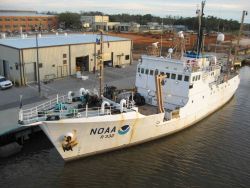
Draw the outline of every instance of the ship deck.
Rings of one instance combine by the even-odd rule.
[[[156,109],[159,109],[155,106],[149,105],[150,104],[146,104],[142,106],[139,106],[138,108],[138,112],[144,115],[150,115],[157,114],[158,110]]]

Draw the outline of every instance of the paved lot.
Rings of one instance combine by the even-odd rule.
[[[0,90],[0,135],[10,130],[18,127],[17,121],[18,117],[19,98],[22,94],[23,98],[24,109],[35,104],[33,103],[41,103],[48,98],[52,98],[56,96],[56,93],[60,95],[65,94],[69,91],[78,91],[81,87],[91,90],[95,89],[99,90],[99,83],[98,72],[95,74],[86,72],[84,75],[89,77],[89,79],[85,80],[78,79],[74,77],[68,77],[61,79],[56,80],[50,83],[41,85],[42,95],[43,96],[39,96],[38,91],[37,85],[33,84],[26,87],[13,88],[6,90]],[[128,65],[124,68],[115,68],[107,67],[105,68],[104,79],[105,84],[113,85],[120,89],[125,88],[134,88],[135,84],[135,80],[136,68],[137,63],[133,63],[132,65]]]

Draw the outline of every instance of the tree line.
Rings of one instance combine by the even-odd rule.
[[[149,14],[142,15],[136,14],[137,15],[125,14],[114,14],[110,15],[101,13],[103,12],[95,11],[87,12],[81,11],[80,13],[68,12],[59,13],[53,12],[48,12],[45,14],[54,14],[58,15],[59,23],[63,22],[65,26],[65,28],[74,29],[78,29],[82,28],[80,20],[81,16],[105,15],[109,16],[111,22],[134,22],[138,23],[142,25],[146,25],[149,22],[158,22],[159,24],[163,23],[165,25],[184,25],[190,30],[197,30],[198,28],[198,18],[196,17],[185,17],[173,16],[169,15],[162,18],[163,17],[156,16]],[[225,19],[219,18],[212,16],[206,16],[204,19],[204,27],[207,32],[213,31],[220,32],[233,32],[239,30],[240,24],[238,21],[230,19]]]

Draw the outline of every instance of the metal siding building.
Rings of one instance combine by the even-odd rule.
[[[49,77],[59,78],[70,75],[74,75],[78,71],[93,71],[94,67],[98,69],[97,55],[100,48],[100,44],[96,43],[96,39],[100,39],[100,35],[90,34],[74,34],[70,35],[51,35],[38,37],[39,66],[40,80],[42,81]],[[22,85],[32,82],[37,82],[37,68],[36,64],[37,58],[36,37],[31,37],[29,38],[0,39],[0,75],[4,75],[11,80],[17,82]],[[132,41],[129,39],[104,35],[103,53],[104,52],[103,58],[104,64],[112,66],[127,64],[132,63],[131,55]]]

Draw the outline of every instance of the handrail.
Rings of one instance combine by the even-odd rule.
[[[57,98],[52,99],[49,101],[41,104],[35,107],[30,108],[22,111],[24,112],[22,113],[26,113],[30,111],[37,111],[42,110],[48,108],[54,107],[54,106],[57,102],[57,100],[63,102],[65,102],[65,98],[67,98],[67,95],[63,95],[65,96],[61,96]]]
[[[68,111],[70,110],[60,110],[59,112],[47,111],[49,113],[41,114],[39,117],[38,112],[39,111],[28,113],[24,113],[23,116],[23,122],[26,123],[31,123],[39,121],[46,121],[48,117],[59,116],[61,120],[62,119],[67,119],[83,117],[87,118],[90,117],[97,116],[110,115],[112,114],[112,110],[118,110],[117,106],[110,106],[107,110],[107,106],[104,110],[104,113],[101,113],[101,107],[97,107],[89,108],[88,107],[87,105],[86,108],[75,109],[71,109],[76,111],[73,112],[73,114]],[[132,108],[132,104],[127,107],[128,108],[124,107],[124,110],[127,111],[131,109]]]

